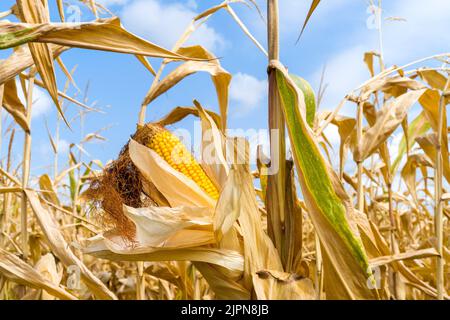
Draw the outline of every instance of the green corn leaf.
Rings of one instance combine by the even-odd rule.
[[[290,76],[293,81],[296,85],[302,92],[304,96],[306,108],[306,120],[309,126],[312,127],[314,123],[315,116],[316,110],[316,100],[315,96],[314,91],[309,83],[304,79],[303,78],[293,74],[290,74]]]
[[[360,240],[357,236],[348,219],[352,216],[353,210],[350,200],[337,177],[321,154],[316,140],[313,134],[300,110],[306,108],[302,92],[296,88],[295,82],[291,79],[286,70],[279,62],[273,62],[272,67],[276,69],[276,79],[282,107],[285,117],[291,142],[292,151],[298,174],[300,184],[307,207],[320,239],[324,258],[324,264],[325,286],[328,298],[335,299],[375,299],[379,297],[376,290],[371,289],[370,284],[373,280],[365,251]]]
[[[416,137],[424,135],[431,127],[430,123],[426,119],[425,114],[422,112],[409,124],[408,129],[408,146],[410,150],[415,143],[415,139]],[[391,170],[393,174],[396,172],[401,161],[407,150],[406,139],[404,134],[399,144],[397,156],[393,162]]]

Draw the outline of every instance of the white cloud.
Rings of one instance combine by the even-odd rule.
[[[337,126],[330,124],[324,129],[324,133],[327,138],[327,139],[333,147],[334,151],[339,150],[340,138],[339,132]]]
[[[240,72],[234,75],[230,86],[230,99],[235,102],[239,106],[235,108],[235,113],[239,112],[241,115],[246,113],[261,105],[264,100],[267,90],[267,80],[260,80],[250,75]]]
[[[396,21],[384,23],[383,27],[385,54],[387,61],[393,63],[404,63],[414,59],[438,53],[447,52],[450,39],[450,34],[446,31],[450,29],[450,19],[448,19],[448,12],[450,12],[450,1],[432,0],[427,1],[425,5],[422,0],[400,0],[393,2],[393,7],[385,10],[384,17],[393,16],[403,18],[407,20],[403,22]]]
[[[334,56],[331,60],[325,62],[326,66],[324,82],[327,86],[323,99],[320,106],[322,110],[328,110],[336,108],[339,103],[345,96],[347,94],[370,77],[369,72],[363,61],[363,55],[366,50],[363,46],[358,45],[347,49]],[[315,73],[312,78],[316,88],[318,88],[323,69],[319,69]],[[340,114],[345,114],[347,110],[344,108]],[[354,114],[354,110],[349,110],[350,114]]]
[[[41,89],[37,89],[35,88],[33,96],[33,100],[32,117],[37,117],[47,113],[51,110],[53,103],[51,99],[46,92]]]
[[[188,0],[186,4],[187,6],[188,7],[194,10],[196,10],[198,7],[198,5],[196,1],[194,0]]]
[[[299,33],[310,7],[312,1],[285,0],[279,2],[280,20],[280,31],[283,33]],[[328,16],[331,14],[336,14],[335,9],[351,2],[350,0],[335,0],[324,3],[320,3],[316,9],[311,19],[311,24],[313,19],[316,21],[325,22],[329,21]]]
[[[48,140],[43,140],[38,143],[37,150],[42,159],[46,159],[53,158],[54,154],[53,148]],[[64,155],[68,153],[70,144],[67,140],[61,138],[58,142],[58,154],[60,155]]]
[[[66,154],[69,150],[70,144],[67,140],[63,139],[60,139],[58,142],[58,153],[62,154]]]
[[[401,17],[407,21],[384,21],[382,28],[383,36],[384,57],[387,65],[395,64],[400,65],[419,58],[448,51],[448,44],[450,40],[450,33],[440,31],[450,29],[450,20],[446,17],[450,9],[450,1],[430,0],[425,6],[421,0],[400,0],[385,5],[383,12],[383,18],[394,17]],[[355,31],[349,30],[356,45],[333,55],[332,59],[326,63],[327,67],[325,80],[329,85],[324,98],[324,105],[326,109],[335,107],[344,96],[356,86],[369,78],[369,74],[362,60],[364,51],[378,50],[378,43],[373,41],[373,36],[378,31],[364,28]],[[317,83],[322,71],[320,67],[315,73],[314,78]]]
[[[53,102],[46,91],[34,85],[33,90],[33,97],[32,102],[33,100],[32,113],[32,118],[38,117],[49,112],[52,108]],[[26,101],[20,84],[17,80],[18,96],[19,98],[24,105],[26,105]]]
[[[298,35],[311,5],[311,1],[289,0],[282,0],[284,1],[279,1],[280,31],[282,37],[284,36],[289,37],[293,42]],[[354,5],[356,2],[352,0],[333,0],[319,5],[316,9],[309,24],[319,24],[329,23],[333,21],[332,15],[336,15],[337,9],[346,4]],[[267,26],[254,11],[249,14],[245,14],[251,19],[248,22],[251,27],[257,32],[258,36],[265,36]],[[266,16],[267,0],[258,0],[256,1],[264,16]]]
[[[116,5],[123,5],[127,4],[129,0],[96,0],[96,2],[107,7],[109,6]]]
[[[197,13],[194,11],[193,7],[196,3],[191,1],[187,3],[165,3],[160,0],[137,0],[124,7],[122,14],[122,21],[126,28],[135,33],[146,38],[155,43],[170,49],[173,46]],[[188,43],[191,44],[200,44],[213,51],[222,49],[225,45],[225,41],[221,35],[216,32],[216,30],[205,23],[193,34]]]

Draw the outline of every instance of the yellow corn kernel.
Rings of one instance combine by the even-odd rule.
[[[219,194],[217,189],[201,167],[192,155],[178,138],[170,132],[162,127],[154,125],[149,125],[151,130],[150,129],[149,140],[147,146],[157,153],[160,156],[173,168],[192,180],[203,190],[213,198],[218,200]]]

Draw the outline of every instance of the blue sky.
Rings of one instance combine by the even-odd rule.
[[[300,42],[295,44],[300,28],[310,4],[309,0],[280,0],[281,59],[291,72],[300,75],[309,81],[317,90],[322,70],[326,64],[325,82],[328,86],[321,110],[333,109],[347,92],[368,78],[369,74],[362,60],[364,51],[379,50],[378,31],[367,26],[370,16],[368,0],[344,0],[322,1],[312,18]],[[83,91],[89,83],[87,103],[102,109],[106,114],[90,114],[86,116],[83,133],[77,120],[73,124],[72,131],[62,126],[60,147],[63,154],[70,142],[79,142],[84,135],[111,126],[108,130],[100,133],[108,140],[88,143],[84,147],[88,154],[83,159],[100,159],[103,163],[114,158],[134,131],[140,104],[151,84],[152,77],[134,56],[105,52],[73,49],[63,54],[62,58],[69,70],[76,66],[74,77],[79,88]],[[220,57],[222,66],[234,76],[230,92],[229,123],[230,128],[267,128],[266,71],[267,59],[242,32],[226,11],[221,11],[212,17],[198,32],[190,43],[201,43]],[[401,64],[433,54],[450,51],[450,20],[446,16],[450,9],[450,1],[432,0],[425,2],[418,0],[392,0],[383,2],[383,18],[397,17],[383,20],[383,47],[387,65]],[[127,29],[151,41],[168,48],[172,46],[193,16],[220,1],[178,0],[97,0],[105,5],[120,18]],[[147,121],[157,120],[174,107],[191,105],[194,98],[210,109],[218,111],[214,89],[208,74],[198,74],[190,77],[152,103],[148,108]],[[46,121],[51,132],[55,131],[57,115],[51,101],[43,90],[36,92],[33,120],[32,171],[35,175],[51,169],[52,155],[45,127]],[[266,47],[265,24],[254,10],[236,3],[233,8],[259,41]],[[1,0],[0,11],[5,11],[13,4],[12,0]],[[56,1],[49,1],[53,20],[57,21]],[[64,88],[65,78],[59,69],[57,75],[60,90]],[[68,105],[68,118],[75,116],[78,109],[73,105]],[[82,7],[82,20],[88,21],[94,18]],[[353,106],[347,105],[342,112],[353,114]],[[21,159],[21,148],[15,148],[15,159]],[[190,128],[191,118],[178,125]],[[330,138],[338,140],[337,133],[330,129]],[[258,0],[261,10],[265,11],[265,1]],[[21,146],[22,135],[17,135],[16,145]],[[9,51],[0,52],[0,59],[5,58]],[[151,59],[153,66],[158,67],[159,60]],[[60,158],[61,170],[65,164],[66,158]],[[79,4],[76,0],[66,0],[67,4]],[[77,91],[71,86],[69,93],[73,94]],[[3,141],[2,158],[6,154]],[[80,100],[84,93],[77,93]]]

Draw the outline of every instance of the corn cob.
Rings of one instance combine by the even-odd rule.
[[[148,139],[146,145],[160,156],[173,168],[192,180],[203,190],[214,199],[218,199],[219,193],[217,189],[193,156],[179,139],[169,131],[160,126],[154,125],[147,125],[150,130],[149,131]]]

